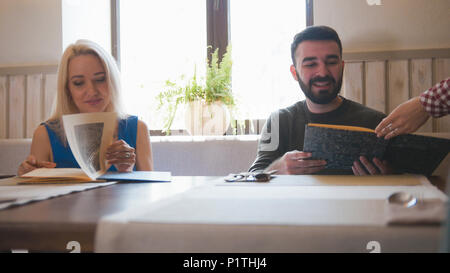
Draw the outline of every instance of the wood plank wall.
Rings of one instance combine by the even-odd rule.
[[[342,92],[343,96],[385,113],[389,113],[396,107],[403,102],[421,93],[442,80],[450,76],[450,58],[434,58],[413,58],[385,60],[346,60],[345,64],[343,85]],[[436,119],[429,119],[417,132],[450,132],[450,116]]]
[[[5,138],[31,138],[38,125],[49,116],[56,93],[56,66],[45,66],[41,67],[33,67],[13,68],[9,71],[3,68],[1,69],[0,78],[0,139]]]
[[[358,55],[344,54],[345,64],[342,93],[345,97],[356,101],[385,113],[391,112],[397,105],[417,95],[443,79],[450,76],[450,49],[438,52],[438,57],[433,56],[433,52],[423,51],[411,58],[405,57],[391,57],[392,54],[377,54],[376,59],[366,54],[362,56]],[[16,68],[0,68],[0,138],[30,138],[38,124],[49,117],[56,91],[57,78],[56,74],[57,66],[51,66]],[[450,132],[450,116],[437,119],[430,119],[418,132]],[[264,120],[244,121],[245,127],[237,126],[237,134],[260,134],[265,122]],[[233,134],[231,127],[226,134]],[[379,56],[388,56],[384,58]]]

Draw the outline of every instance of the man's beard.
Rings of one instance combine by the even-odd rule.
[[[307,86],[302,80],[296,71],[299,84],[305,96],[313,102],[317,104],[327,104],[331,102],[336,98],[340,91],[342,84],[342,72],[340,77],[338,83],[334,78],[330,76],[312,78]],[[335,86],[335,87],[330,94],[328,91],[323,90],[319,90],[319,94],[315,95],[312,90],[312,86],[314,82],[323,82],[328,81]]]

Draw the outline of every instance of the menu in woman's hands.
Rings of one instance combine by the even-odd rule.
[[[99,113],[87,113],[67,115],[63,115],[63,124],[68,143],[75,158],[81,169],[73,168],[44,168],[36,169],[22,176],[28,179],[23,183],[37,183],[82,182],[96,181],[97,178],[106,172],[109,167],[106,163],[105,156],[106,150],[113,140],[113,135],[117,121],[117,114],[113,112],[103,112]]]

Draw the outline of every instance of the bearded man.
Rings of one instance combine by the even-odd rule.
[[[344,64],[342,57],[342,45],[339,37],[335,30],[326,26],[312,26],[295,35],[291,48],[292,65],[290,67],[290,71],[294,79],[299,82],[300,87],[307,99],[298,102],[291,106],[272,113],[266,123],[259,142],[257,157],[249,171],[276,170],[278,174],[311,174],[315,173],[352,174],[347,171],[342,170],[324,170],[327,162],[323,160],[311,160],[311,153],[303,152],[303,146],[305,130],[305,125],[309,123],[315,123],[358,126],[374,129],[386,115],[382,113],[345,98],[339,95],[342,83]],[[354,175],[377,174],[386,174],[391,172],[388,162],[375,158],[371,161],[362,156],[351,166]]]

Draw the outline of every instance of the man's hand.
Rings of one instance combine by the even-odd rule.
[[[294,150],[286,153],[279,159],[270,165],[267,169],[267,171],[273,170],[277,170],[277,174],[310,174],[315,173],[325,168],[326,164],[326,160],[313,160],[309,159],[312,155],[310,153]]]
[[[119,172],[132,172],[134,166],[136,162],[136,158],[135,149],[131,147],[123,140],[118,140],[113,143],[107,148],[106,155],[107,163],[114,165]]]
[[[362,155],[360,158],[361,163],[357,161],[355,161],[352,167],[352,168],[354,175],[367,175],[392,174],[393,172],[392,168],[391,168],[386,160],[382,161],[377,158],[373,158],[373,164],[366,158]],[[363,163],[364,167],[360,164]]]

